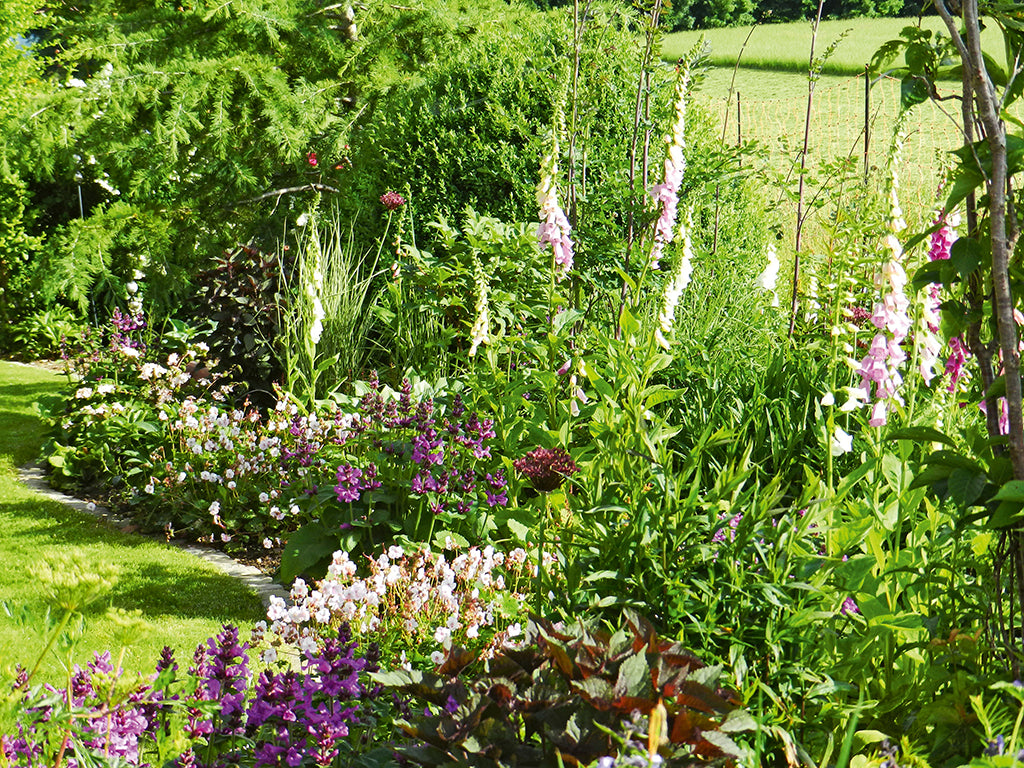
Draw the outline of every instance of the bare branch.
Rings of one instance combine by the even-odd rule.
[[[275,197],[279,199],[284,195],[307,191],[311,191],[339,193],[339,189],[324,184],[316,183],[292,187],[272,190],[252,198],[245,199],[232,203],[226,207],[234,208],[240,205],[255,203],[270,198]]]

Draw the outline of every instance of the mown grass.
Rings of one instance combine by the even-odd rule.
[[[807,105],[808,85],[807,76],[789,72],[740,69],[734,75],[732,68],[716,67],[709,70],[694,97],[709,110],[720,129],[728,114],[727,143],[758,142],[768,165],[783,172],[799,161]],[[961,145],[957,106],[952,102],[939,105],[929,102],[916,106],[907,119],[902,144],[902,162],[898,167],[901,200],[911,226],[929,219],[938,201],[936,196],[942,165],[950,160],[949,152]],[[823,76],[816,83],[812,105],[808,162],[812,170],[840,158],[854,157],[858,169],[864,169],[865,89],[863,76]],[[887,164],[896,120],[900,110],[900,87],[897,81],[885,79],[872,84],[868,109],[869,152],[867,161],[878,185],[882,181],[880,172]],[[737,120],[737,98],[741,104]],[[777,203],[783,201],[776,189]]]
[[[711,45],[711,64],[694,96],[707,107],[718,126],[729,143],[755,142],[762,154],[746,167],[768,169],[769,175],[789,182],[769,182],[764,188],[768,208],[775,211],[779,227],[790,235],[781,245],[784,253],[795,228],[796,205],[783,188],[795,189],[808,97],[808,61],[811,38],[809,22],[756,26],[741,57],[741,49],[750,27],[674,33],[664,40],[663,57],[671,61],[690,48],[702,33]],[[871,189],[882,191],[896,119],[900,113],[900,81],[885,77],[872,79],[865,121],[865,64],[885,41],[896,38],[903,27],[918,22],[914,19],[860,19],[823,22],[816,42],[819,55],[846,30],[850,30],[834,50],[814,88],[807,161],[811,178],[827,179],[822,169],[841,158],[853,158],[860,173],[864,170],[865,122],[870,139],[867,158]],[[912,229],[928,225],[941,202],[936,195],[944,167],[950,163],[949,152],[962,144],[958,102],[952,100],[937,104],[929,102],[916,106],[906,120],[899,167],[900,198],[906,218]],[[804,250],[820,252],[827,233],[823,223],[812,218],[805,227]],[[1000,31],[993,29],[985,32],[985,46],[999,61],[1001,57]],[[835,202],[839,190],[811,184],[808,196]],[[926,29],[941,30],[941,22],[934,16],[921,20]],[[951,96],[958,88],[951,81],[942,94]],[[815,216],[826,215],[835,208],[827,205]]]
[[[710,62],[717,66],[733,66],[739,57],[741,65],[747,68],[808,73],[812,27],[810,22],[757,25],[752,32],[750,26],[699,31],[695,30],[674,33],[666,36],[662,50],[663,59],[675,60],[689,50],[702,35],[710,46]],[[917,18],[877,18],[873,19],[831,20],[821,22],[816,41],[816,54],[820,56],[832,42],[842,39],[824,66],[823,73],[850,76],[861,74],[875,52],[885,42],[899,37],[900,30],[918,23]],[[1000,31],[994,27],[983,32],[983,46],[998,62],[1004,58]],[[921,27],[945,33],[945,27],[937,16],[921,18]],[[749,33],[751,38],[744,49],[744,43]]]
[[[95,652],[111,649],[116,658],[118,648],[113,644],[116,625],[106,613],[108,606],[140,611],[152,629],[126,652],[125,669],[150,672],[164,644],[174,649],[179,660],[187,663],[197,644],[218,631],[225,621],[246,627],[262,617],[261,601],[241,584],[211,566],[171,546],[136,535],[123,533],[29,490],[17,480],[16,467],[37,457],[43,438],[43,425],[30,406],[40,395],[61,391],[61,377],[43,370],[0,361],[0,531],[0,599],[18,612],[23,608],[35,616],[44,614],[48,605],[38,577],[40,563],[52,556],[79,550],[93,563],[113,563],[120,572],[111,594],[87,611],[87,632],[75,650],[75,661],[85,664]],[[0,669],[10,669],[15,663],[32,664],[44,646],[36,625],[22,626],[0,611]],[[63,680],[62,660],[51,653],[40,668],[40,680]]]

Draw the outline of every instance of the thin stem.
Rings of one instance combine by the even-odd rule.
[[[628,275],[632,250],[636,237],[636,217],[637,199],[636,195],[637,177],[637,152],[640,134],[640,126],[644,115],[649,114],[650,86],[650,70],[653,56],[662,0],[655,0],[649,19],[641,61],[641,69],[638,82],[634,110],[634,125],[630,144],[628,181],[629,189],[629,207],[627,219],[627,234],[624,261],[624,270]],[[620,288],[620,300],[616,320],[615,339],[621,338],[621,319],[627,298],[628,286],[624,279]],[[647,148],[645,140],[642,174],[642,181],[646,184],[647,162]]]
[[[824,0],[819,0],[816,17],[813,25],[809,59],[808,80],[808,93],[806,107],[803,143],[800,158],[800,176],[798,180],[798,195],[795,238],[794,248],[795,248],[790,319],[788,331],[789,339],[793,336],[798,308],[801,242],[804,219],[803,209],[805,180],[806,161],[809,148],[811,118],[814,92],[817,79],[814,56],[816,40],[824,4]]]
[[[44,658],[52,648],[56,641],[66,628],[72,616],[73,612],[67,609],[59,625],[50,638],[46,646],[38,657],[32,669],[27,676],[29,680],[34,676],[40,667]]]

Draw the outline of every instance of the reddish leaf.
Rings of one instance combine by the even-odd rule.
[[[679,682],[674,699],[676,704],[709,713],[718,712],[727,712],[732,708],[726,700],[702,684],[688,680]]]
[[[657,700],[649,698],[644,698],[624,696],[618,697],[611,701],[611,707],[620,713],[627,714],[631,713],[635,710],[639,710],[643,714],[647,715],[657,705]]]
[[[444,676],[455,676],[476,659],[476,653],[460,647],[455,647],[450,650],[445,660],[437,671],[437,674]]]

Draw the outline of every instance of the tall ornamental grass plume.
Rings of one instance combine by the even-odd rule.
[[[574,246],[571,237],[571,227],[558,199],[557,187],[558,177],[558,157],[559,151],[558,134],[562,120],[560,115],[552,134],[549,154],[542,160],[540,181],[537,188],[537,201],[540,212],[540,224],[538,230],[538,242],[542,250],[550,246],[552,252],[554,275],[559,282],[569,274],[573,266]]]
[[[908,277],[902,265],[903,250],[897,234],[907,227],[898,200],[898,185],[897,166],[901,152],[903,120],[899,120],[895,132],[890,170],[890,212],[888,222],[889,232],[882,241],[889,255],[876,278],[876,285],[881,293],[880,300],[876,301],[870,320],[877,330],[868,350],[857,371],[861,378],[861,386],[868,401],[874,399],[868,423],[875,428],[887,424],[887,411],[891,402],[903,403],[899,391],[902,381],[900,369],[907,357],[901,345],[908,335],[912,323],[908,314],[909,300],[904,292]]]

